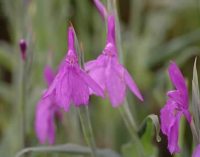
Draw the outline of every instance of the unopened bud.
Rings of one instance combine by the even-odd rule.
[[[25,40],[23,39],[21,39],[19,43],[21,54],[22,60],[25,61],[26,57],[27,44]]]

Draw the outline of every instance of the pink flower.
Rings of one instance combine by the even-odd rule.
[[[55,140],[55,127],[54,120],[56,117],[61,118],[61,112],[60,108],[56,105],[56,102],[54,97],[46,97],[44,96],[46,92],[47,91],[45,91],[41,99],[37,105],[36,112],[35,126],[36,134],[41,144],[44,144],[47,140],[49,144],[53,144]],[[52,82],[54,78],[54,74],[52,69],[48,66],[46,66],[44,72],[44,77],[49,87]]]
[[[196,148],[194,152],[193,153],[192,157],[200,157],[200,143]]]
[[[108,21],[107,30],[108,28],[107,36],[107,40],[106,45],[101,55],[95,60],[89,61],[85,66],[86,70],[93,79],[101,86],[104,91],[107,91],[109,97],[112,105],[114,107],[116,107],[123,103],[124,101],[126,90],[126,86],[128,86],[131,91],[141,100],[143,100],[143,98],[136,84],[126,69],[119,63],[117,50],[115,32],[115,20],[114,16],[110,15],[112,16],[108,16]]]
[[[173,62],[172,62],[169,67],[168,72],[169,70],[169,75],[172,82],[176,89],[168,92],[167,95],[168,95],[168,99],[166,104],[161,110],[161,129],[164,134],[167,135],[168,139],[168,148],[171,154],[173,153],[177,153],[181,150],[180,149],[178,145],[179,129],[179,125],[181,116],[184,115],[190,124],[191,120],[191,116],[188,108],[189,104],[189,100],[187,88],[184,78],[182,74],[177,65]]]
[[[67,112],[68,111],[71,103],[72,103],[76,106],[84,105],[88,105],[89,97],[90,93],[88,91],[92,89],[96,95],[104,97],[103,96],[103,92],[99,85],[84,71],[79,67],[78,61],[77,52],[76,54],[74,39],[75,41],[75,32],[72,26],[68,28],[68,51],[67,55],[65,59],[62,63],[56,76],[53,82],[46,92],[45,97],[55,97],[56,101],[58,102],[59,106],[64,108]]]

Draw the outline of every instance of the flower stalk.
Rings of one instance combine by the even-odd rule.
[[[136,145],[138,152],[139,153],[141,157],[145,157],[144,150],[143,146],[137,134],[137,128],[138,128],[135,120],[132,114],[128,103],[128,102],[126,97],[124,103],[119,109],[121,115],[123,119],[130,134],[133,141]],[[117,5],[116,0],[107,0],[107,2],[108,10],[109,14],[113,14],[115,17],[116,23],[116,27],[115,31],[116,35],[116,43],[118,51],[119,57],[120,62],[123,63],[123,58],[122,47],[121,36],[120,27],[119,18],[117,10]]]
[[[124,107],[120,107],[119,110],[122,117],[129,132],[131,136],[132,141],[135,145],[137,148],[138,152],[140,155],[140,157],[145,157],[144,150],[143,146],[140,140],[138,135],[137,134],[137,127],[134,117],[133,119],[133,115],[131,114],[129,106],[127,101],[126,100],[122,106]]]
[[[86,106],[82,106],[78,108],[78,112],[80,119],[83,132],[85,139],[87,143],[91,149],[92,157],[97,157],[97,155],[95,143],[93,132],[90,119],[88,107]]]
[[[83,106],[83,107],[81,106],[78,110],[78,112],[80,119],[83,132],[85,139],[88,145],[91,149],[91,152],[93,157],[97,157],[96,146],[95,142],[94,137],[93,131],[90,119],[89,111],[88,106]],[[83,45],[84,44],[80,43],[80,47],[79,48],[78,40],[76,40],[78,47],[79,52],[78,50],[79,59],[80,59],[79,63],[82,69],[83,68],[84,70],[84,54]]]
[[[22,148],[26,147],[26,106],[25,102],[26,104],[26,99],[25,95],[26,91],[26,62],[27,64],[26,60],[27,46],[27,45],[26,41],[22,39],[23,40],[20,40],[19,46],[20,48],[21,58],[23,62],[22,63],[22,68],[21,85],[21,115],[20,113],[21,117],[21,128],[22,136],[21,134],[22,138]]]

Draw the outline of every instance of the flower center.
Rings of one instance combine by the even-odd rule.
[[[74,55],[68,55],[66,59],[67,64],[71,66],[73,66],[78,63],[78,60],[76,56]]]
[[[114,45],[110,43],[108,43],[105,48],[104,50],[104,54],[109,57],[112,57],[116,56],[116,52],[117,53]]]

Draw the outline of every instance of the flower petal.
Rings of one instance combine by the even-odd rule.
[[[173,91],[169,91],[167,94],[167,96],[171,99],[172,99],[176,102],[181,106],[184,106],[182,105],[186,103],[185,102],[184,98],[182,94],[179,90],[171,90]]]
[[[166,135],[170,134],[169,133],[170,125],[171,127],[174,123],[175,119],[175,114],[174,114],[177,107],[177,105],[174,101],[168,100],[166,105],[161,109],[161,116],[160,114],[161,122],[161,128],[162,132]]]
[[[94,0],[95,5],[103,19],[105,20],[107,17],[107,11],[105,7],[101,2],[100,0]]]
[[[66,112],[67,111],[68,111],[70,106],[71,98],[72,88],[71,81],[72,81],[74,80],[70,80],[70,76],[72,72],[68,70],[67,72],[63,72],[63,76],[59,79],[59,81],[56,86],[56,100],[59,106],[64,108]]]
[[[85,82],[81,76],[79,72],[81,71],[79,70],[71,72],[69,79],[69,80],[71,84],[72,90],[71,95],[73,102],[75,105],[76,106],[84,105],[88,105],[89,97],[89,88],[87,84]]]
[[[135,82],[131,77],[130,75],[126,69],[124,69],[124,74],[126,83],[132,92],[142,101],[143,101],[143,98]]]
[[[111,65],[107,67],[106,72],[106,89],[107,89],[110,100],[113,107],[117,107],[123,103],[125,96],[125,91],[126,87],[125,85],[124,78],[121,76],[119,74],[115,69],[115,67],[114,69]]]
[[[200,143],[195,149],[193,153],[192,157],[200,157]]]
[[[55,76],[54,72],[52,68],[50,66],[46,65],[44,71],[44,77],[46,82],[49,87],[51,83],[52,83]]]
[[[183,76],[180,70],[176,64],[175,62],[171,62],[171,63],[168,70],[170,78],[176,88],[177,89],[181,91],[186,96],[188,95],[187,88],[184,77]]]
[[[178,145],[179,129],[180,117],[181,119],[181,114],[177,114],[175,121],[175,122],[170,129],[170,131],[168,137],[168,148],[171,154],[180,152],[180,149]]]
[[[91,88],[94,93],[95,94],[99,96],[104,97],[104,93],[102,88],[87,74],[82,71],[80,71],[80,75],[85,82],[88,86],[89,87]],[[99,73],[98,72],[94,74],[97,74],[94,76],[96,79],[100,78]]]
[[[116,41],[114,40],[116,40],[115,33],[115,17],[113,15],[109,15],[111,16],[108,16],[107,25],[108,32],[107,33],[107,44],[110,43],[114,44],[114,46]]]
[[[49,97],[45,98],[42,98],[37,105],[35,125],[36,134],[40,142],[41,143],[43,144],[47,141],[46,140],[51,144],[53,144],[55,139],[55,134],[54,117],[54,110],[50,109],[53,107],[51,107],[52,103]]]
[[[105,67],[106,66],[105,63],[106,65],[105,59],[106,59],[104,55],[100,55],[96,60],[89,61],[84,65],[86,72],[89,72],[96,69],[97,68]]]

